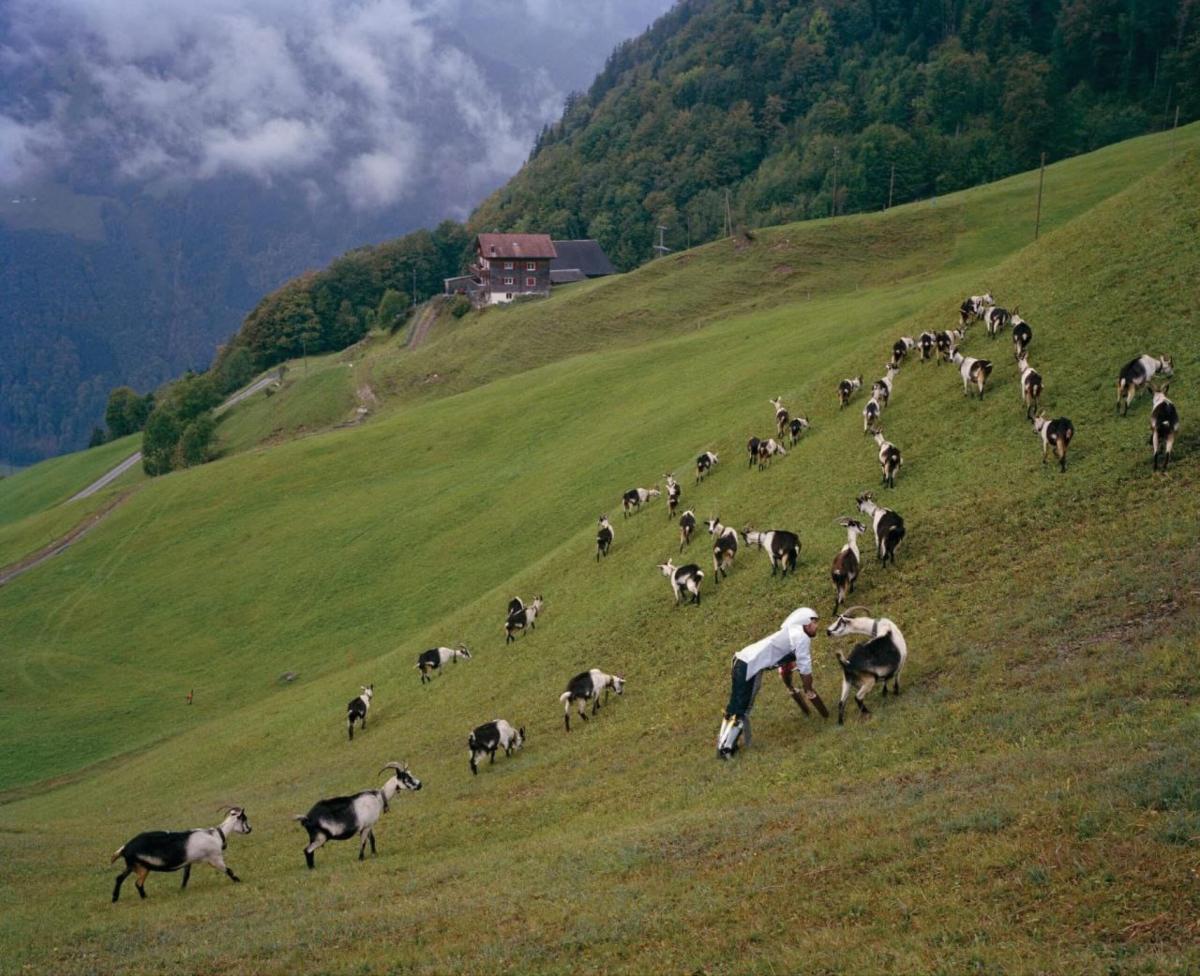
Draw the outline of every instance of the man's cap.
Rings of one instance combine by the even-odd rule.
[[[803,607],[798,609],[796,613],[798,621],[803,625],[819,619],[819,616],[816,611],[809,607]]]

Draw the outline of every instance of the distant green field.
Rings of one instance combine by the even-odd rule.
[[[879,215],[769,229],[736,248],[726,241],[537,303],[448,323],[415,352],[382,341],[355,366],[385,402],[362,426],[282,442],[151,481],[78,546],[0,590],[0,865],[0,957],[13,972],[607,972],[1190,973],[1200,968],[1196,870],[1200,839],[1200,682],[1193,664],[1200,628],[1198,321],[1200,266],[1200,125],[1177,134],[1137,140],[1050,168],[1042,239],[1029,243],[1036,174]],[[756,708],[754,749],[724,765],[712,755],[733,651],[767,632],[802,601],[830,613],[829,567],[857,492],[872,487],[909,522],[897,567],[882,572],[869,557],[855,599],[900,624],[911,648],[902,696],[871,699],[872,722],[805,720],[770,678]],[[833,391],[844,375],[880,376],[895,337],[951,324],[961,296],[987,287],[1031,321],[1046,410],[1079,428],[1066,475],[1044,465],[1020,403],[1010,345],[973,331],[963,348],[996,363],[987,398],[968,401],[953,367],[906,363],[882,425],[906,458],[895,492],[881,491],[874,444],[862,435],[862,395],[840,412]],[[684,555],[708,571],[701,607],[676,609],[656,564],[676,554],[679,539],[660,499],[629,520],[619,514],[620,492],[674,471],[696,516],[799,531],[804,547],[796,579],[772,580],[764,554],[743,549],[728,580],[715,586],[706,535]],[[215,823],[222,802],[244,803],[255,832],[228,844],[240,886],[199,868],[185,894],[164,874],[111,906],[111,852],[140,829]],[[359,865],[352,844],[327,844],[308,873],[296,815],[318,798],[370,787],[387,760],[408,760],[426,788],[397,798],[378,828],[379,857]],[[1114,413],[1116,371],[1141,351],[1176,356],[1171,392],[1185,423],[1169,476],[1151,475],[1145,395],[1124,419]],[[624,674],[628,692],[566,735],[558,697],[573,673],[595,666]],[[771,430],[774,394],[813,423],[800,445],[765,471],[746,470],[745,438]],[[527,749],[470,777],[464,743],[471,726],[501,716],[529,729]],[[508,598],[546,596],[538,629],[505,648],[502,623]],[[421,649],[464,641],[474,656],[422,687],[413,666]],[[829,704],[838,696],[837,641],[815,640],[815,683]],[[344,703],[370,681],[377,691],[367,730],[346,742]],[[595,519],[610,514],[617,538],[608,560],[594,560]],[[692,484],[694,455],[711,448],[722,461],[701,486]],[[259,415],[237,435],[247,447],[270,425]]]
[[[68,499],[141,448],[141,434],[134,434],[85,451],[50,459],[23,470],[11,477],[0,479],[0,526],[16,522]]]

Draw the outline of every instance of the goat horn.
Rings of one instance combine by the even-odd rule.
[[[381,774],[389,768],[397,770],[399,772],[403,772],[407,770],[407,764],[403,765],[394,761],[386,763],[380,770],[379,773]]]
[[[854,610],[861,610],[870,615],[870,609],[861,605],[854,605],[856,606],[848,607],[841,611],[841,616],[849,616]]]

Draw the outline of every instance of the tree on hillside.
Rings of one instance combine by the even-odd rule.
[[[153,402],[153,394],[142,397],[129,387],[125,386],[116,388],[110,393],[105,414],[105,420],[112,440],[135,432],[143,428],[152,408]]]

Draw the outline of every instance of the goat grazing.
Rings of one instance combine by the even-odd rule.
[[[1156,358],[1148,355],[1143,355],[1127,363],[1119,374],[1117,408],[1123,415],[1127,414],[1129,406],[1139,390],[1154,377],[1160,375],[1169,378],[1173,375],[1173,360],[1169,357]],[[1124,408],[1122,412],[1122,401],[1124,401]]]
[[[782,569],[781,580],[790,570],[794,575],[800,554],[801,544],[798,536],[793,532],[782,530],[757,531],[747,525],[742,534],[747,543],[766,550],[771,566],[773,577],[777,572]]]
[[[1174,440],[1180,424],[1177,408],[1167,396],[1170,383],[1157,390],[1153,390],[1153,404],[1150,416],[1151,440],[1153,451],[1153,470],[1159,470],[1159,458],[1162,457],[1162,471],[1166,471],[1172,455]]]
[[[679,551],[682,552],[685,547],[689,545],[696,526],[696,522],[694,510],[689,509],[682,514],[679,521],[680,535],[680,544]]]
[[[879,400],[882,408],[888,406],[894,383],[895,375],[898,368],[893,362],[886,365],[885,376],[876,381],[873,385],[872,392],[873,397]]]
[[[674,519],[681,495],[681,487],[677,481],[673,478],[673,474],[669,473],[665,475],[665,487],[667,495],[668,511],[668,520]]]
[[[893,444],[884,438],[882,431],[876,430],[874,438],[879,448],[878,456],[882,471],[882,483],[894,489],[894,480],[903,462],[900,450]]]
[[[906,336],[902,336],[893,344],[891,361],[894,366],[899,367],[901,363],[911,349],[912,350],[917,344],[917,340],[912,337]]]
[[[421,673],[421,684],[431,682],[430,671],[440,671],[445,664],[452,661],[456,664],[459,659],[470,660],[471,656],[465,645],[460,644],[457,648],[439,647],[423,651],[418,657],[416,667]],[[520,613],[524,611],[523,607],[515,613]]]
[[[845,408],[856,391],[861,388],[863,382],[861,374],[856,377],[844,379],[839,382],[837,391],[839,403],[839,409]]]
[[[993,306],[983,310],[982,317],[988,336],[994,340],[1004,328],[1008,327],[1011,321],[1011,314],[1005,309],[998,306]]]
[[[732,565],[739,546],[738,532],[732,526],[723,526],[718,518],[712,518],[705,521],[707,530],[714,540],[713,551],[714,580],[716,584],[720,582],[722,575],[728,577],[728,568]]]
[[[599,519],[598,524],[598,530],[596,540],[597,545],[596,560],[599,563],[601,556],[606,557],[611,547],[614,537],[614,531],[606,515],[602,515]]]
[[[975,387],[978,392],[979,399],[983,399],[985,384],[993,368],[993,364],[988,360],[966,357],[956,350],[951,354],[951,361],[959,367],[964,387],[964,395],[971,396],[971,386]]]
[[[922,362],[927,361],[933,356],[936,345],[936,341],[937,333],[930,331],[923,331],[917,339],[921,355]]]
[[[407,765],[392,761],[380,768],[380,773],[390,769],[394,771],[381,788],[363,791],[355,794],[319,800],[306,814],[293,816],[308,832],[309,842],[304,849],[307,866],[311,870],[315,867],[314,852],[330,840],[346,840],[357,834],[360,840],[359,860],[365,860],[365,849],[369,840],[372,855],[376,855],[376,843],[373,828],[383,813],[388,811],[390,801],[399,790],[421,790],[422,783],[410,774]]]
[[[882,566],[886,567],[888,560],[895,564],[895,552],[906,532],[903,518],[899,514],[876,503],[871,492],[863,492],[856,498],[859,511],[871,518],[873,531],[876,543],[878,557]]]
[[[789,418],[789,412],[783,405],[782,397],[770,398],[769,401],[775,409],[775,416],[777,428],[777,436],[782,439],[788,426]]]
[[[865,405],[862,412],[863,416],[863,430],[864,434],[872,433],[878,426],[880,418],[881,408],[880,401],[873,395]]]
[[[939,365],[943,362],[951,362],[951,356],[958,344],[965,336],[966,330],[965,326],[959,329],[947,331],[940,331],[936,333],[936,344],[938,356],[937,361]]]
[[[606,704],[608,697],[608,689],[613,689],[618,695],[622,695],[625,681],[621,676],[608,674],[595,668],[577,675],[571,679],[565,692],[559,697],[564,706],[564,722],[566,731],[570,732],[570,711],[572,703],[576,703],[580,718],[587,722],[586,703],[592,701],[592,715],[596,714],[601,706],[600,696],[603,691]]]
[[[759,446],[765,441],[757,437],[750,437],[747,443],[747,449],[749,457],[749,461],[748,468],[753,468],[758,459]]]
[[[349,741],[353,739],[355,721],[359,722],[362,730],[365,730],[367,716],[373,695],[373,684],[361,688],[361,694],[349,702],[347,706],[347,721]]]
[[[1014,358],[1019,359],[1025,354],[1032,340],[1032,330],[1028,323],[1022,319],[1015,308],[1011,316],[1012,332],[1012,339],[1014,347]]]
[[[516,641],[514,633],[527,629],[536,629],[536,620],[540,614],[544,603],[542,595],[538,595],[529,605],[509,615],[505,621],[506,644]]]
[[[118,901],[122,884],[131,873],[136,874],[135,885],[141,898],[146,898],[145,879],[150,872],[172,872],[183,868],[182,888],[187,888],[192,864],[206,863],[223,872],[235,883],[241,880],[225,863],[223,855],[229,836],[235,833],[251,834],[251,828],[241,807],[229,806],[221,808],[226,814],[218,827],[178,831],[152,831],[140,833],[117,850],[112,856],[110,864],[123,857],[126,867],[116,878],[112,894],[112,903]]]
[[[1023,402],[1026,406],[1026,418],[1029,419],[1038,412],[1039,408],[1040,397],[1043,391],[1043,382],[1040,373],[1028,365],[1027,354],[1022,354],[1017,361]]]
[[[855,646],[848,659],[839,652],[837,656],[843,672],[843,680],[839,706],[838,723],[843,724],[846,703],[852,688],[856,690],[855,699],[863,718],[871,714],[863,700],[878,680],[883,686],[883,695],[887,695],[887,681],[892,680],[894,694],[900,694],[899,675],[907,658],[907,644],[899,628],[888,618],[850,617],[852,611],[866,608],[852,607],[840,614],[825,631],[828,637],[837,637],[853,634],[866,636],[870,639]]]
[[[696,463],[696,482],[702,482],[706,476],[720,459],[715,452],[706,451],[697,456]]]
[[[522,749],[526,736],[524,727],[516,729],[503,718],[476,727],[469,735],[468,742],[470,768],[473,775],[477,775],[479,759],[486,755],[490,757],[489,763],[494,764],[496,752],[500,749],[504,749],[506,756],[511,756],[513,751]]]
[[[787,452],[782,445],[772,438],[768,438],[767,440],[758,442],[758,467],[760,471],[764,470],[775,455],[786,456]]]
[[[959,315],[960,326],[965,326],[975,319],[979,318],[984,308],[995,304],[991,294],[988,292],[981,295],[970,296],[960,304]]]
[[[685,595],[690,595],[690,602],[697,605],[701,603],[700,588],[704,574],[697,564],[689,564],[676,567],[670,559],[666,564],[659,564],[658,568],[669,581],[674,594],[676,607],[684,599]]]
[[[1034,432],[1041,440],[1043,448],[1043,464],[1047,464],[1048,452],[1053,449],[1060,465],[1060,471],[1065,473],[1067,461],[1067,452],[1070,442],[1074,435],[1074,429],[1070,420],[1064,417],[1050,420],[1043,415],[1039,414],[1030,419]]]
[[[790,438],[790,446],[795,447],[799,440],[803,432],[809,429],[811,425],[807,416],[799,416],[791,419],[788,426]]]
[[[660,491],[656,486],[652,488],[634,488],[624,492],[622,499],[623,512],[625,517],[629,517],[630,513],[640,511],[641,506],[651,500],[660,496]]]
[[[857,520],[842,517],[837,522],[847,528],[847,542],[834,558],[831,571],[831,578],[835,587],[835,603],[833,611],[836,615],[839,607],[845,602],[848,594],[853,592],[861,564],[857,541],[857,536],[865,531],[865,526]]]

